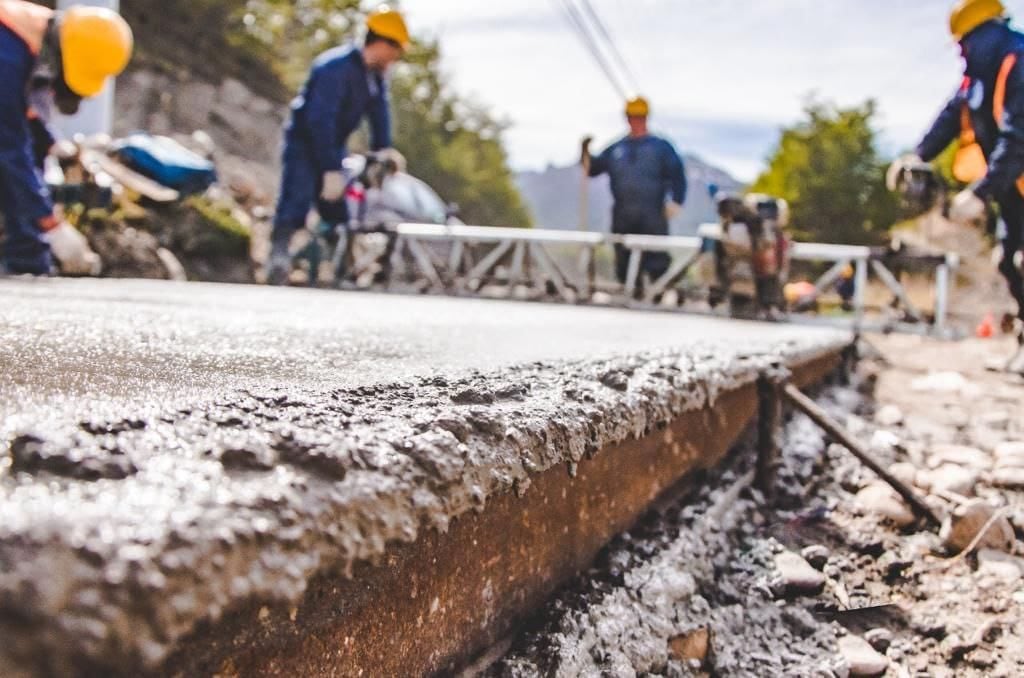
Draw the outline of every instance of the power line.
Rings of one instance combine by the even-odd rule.
[[[634,93],[639,92],[638,80],[617,45],[606,23],[602,19],[590,0],[579,0],[594,26],[596,27],[625,76]]]
[[[596,64],[618,95],[622,98],[628,98],[629,93],[606,58],[598,43],[595,39],[585,18],[571,0],[561,0],[561,7],[573,28]]]

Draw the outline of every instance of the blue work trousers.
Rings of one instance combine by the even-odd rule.
[[[614,234],[657,235],[669,235],[669,226],[664,207],[660,205],[634,205],[617,203],[614,208],[612,230]],[[671,258],[667,252],[643,252],[639,269],[655,281],[665,275],[671,264]],[[622,245],[616,245],[616,275],[620,283],[627,283],[629,261],[631,257],[630,251]]]
[[[14,210],[14,199],[5,177],[0,176],[0,212],[4,217],[3,222],[5,233],[3,253],[4,268],[11,274],[49,275],[53,269],[53,261],[50,248],[37,224],[32,221],[19,216]]]
[[[283,168],[281,188],[274,220],[272,241],[276,247],[286,247],[296,231],[305,227],[307,218],[311,209],[316,208],[323,219],[334,224],[346,223],[348,219],[347,211],[344,199],[336,204],[321,203],[318,198],[322,190],[322,175],[317,169],[313,152],[306,141],[298,136],[296,132],[289,130],[286,134],[283,156]]]

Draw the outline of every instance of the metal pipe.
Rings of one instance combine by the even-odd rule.
[[[849,432],[831,417],[812,400],[805,395],[794,385],[788,384],[782,389],[786,399],[818,425],[834,440],[845,447],[896,491],[908,503],[915,514],[925,519],[932,525],[937,527],[941,525],[941,521],[931,508],[908,486],[893,476],[858,443]]]
[[[861,258],[856,261],[854,309],[855,307],[855,326],[858,333],[861,329],[865,316],[865,304],[868,281],[868,262],[867,258]]]
[[[762,375],[759,379],[757,385],[759,405],[758,416],[758,454],[755,484],[770,501],[774,498],[776,479],[780,456],[778,438],[782,415],[781,402],[778,379],[770,375]]]
[[[937,268],[936,275],[936,297],[934,326],[935,332],[941,336],[945,333],[948,310],[949,298],[950,270],[948,265],[944,263]]]

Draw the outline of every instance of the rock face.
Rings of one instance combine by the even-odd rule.
[[[946,545],[950,550],[958,553],[967,548],[998,511],[983,500],[977,500],[957,509],[944,525],[941,535]],[[1015,542],[1015,534],[1012,526],[1006,517],[999,517],[985,534],[979,544],[981,548],[989,548],[1005,552],[1012,552]]]
[[[93,228],[88,232],[90,244],[95,251],[102,253],[104,264],[104,277],[116,278],[173,279],[176,272],[182,267],[179,261],[173,272],[168,267],[167,255],[173,258],[173,254],[165,250],[166,254],[161,254],[162,247],[156,237],[147,232],[130,227],[120,229],[110,225],[100,228]]]
[[[277,165],[287,107],[254,94],[243,83],[229,78],[220,83],[206,82],[190,77],[183,80],[150,70],[136,70],[119,79],[117,91],[118,118],[114,132],[120,135],[143,129],[155,134],[190,133],[196,130],[205,130],[222,150],[268,165]],[[173,97],[165,95],[171,91],[175,93]]]

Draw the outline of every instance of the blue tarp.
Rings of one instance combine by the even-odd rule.
[[[187,194],[201,192],[217,181],[215,166],[210,161],[191,151],[172,139],[161,136],[155,136],[145,133],[135,133],[115,144],[115,152],[122,162],[135,171],[163,185]]]

